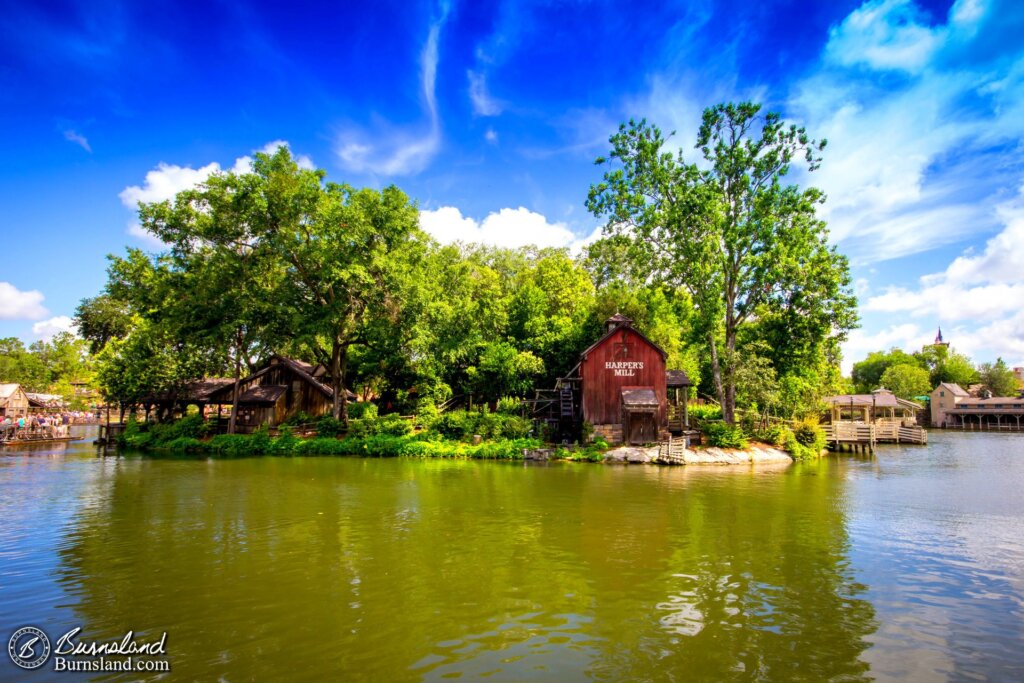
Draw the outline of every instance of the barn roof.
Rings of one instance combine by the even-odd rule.
[[[580,355],[581,361],[586,359],[589,354],[595,349],[600,346],[607,340],[622,329],[627,329],[634,333],[655,350],[665,359],[667,359],[668,354],[634,327],[632,327],[632,320],[623,316],[617,314],[611,318],[606,322],[616,324],[598,340],[584,350]]]

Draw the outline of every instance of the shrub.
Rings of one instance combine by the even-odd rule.
[[[342,422],[331,415],[323,415],[316,421],[316,428],[317,436],[322,438],[335,437],[344,431],[344,426]]]
[[[303,411],[300,411],[293,415],[281,423],[281,427],[290,426],[295,426],[307,424],[311,424],[316,422],[319,419]]]
[[[441,417],[436,405],[432,399],[426,398],[422,398],[417,402],[416,409],[416,423],[425,430],[433,430],[437,424]]]
[[[748,445],[747,440],[742,429],[738,427],[731,427],[723,423],[709,423],[703,427],[703,431],[709,445],[724,448],[731,448],[744,449]]]
[[[501,414],[508,415],[517,416],[520,414],[521,406],[521,400],[513,397],[502,397],[497,403],[496,408],[496,412]]]
[[[781,447],[785,444],[787,436],[792,431],[787,427],[781,424],[777,424],[768,427],[767,429],[759,432],[756,435],[759,440],[766,443]]]
[[[203,453],[207,451],[207,443],[191,437],[179,437],[164,444],[163,447],[169,450],[194,453]]]
[[[376,404],[368,401],[363,401],[359,402],[352,402],[347,404],[348,414],[350,419],[376,418],[378,415],[378,408]]]
[[[271,452],[276,455],[291,455],[299,441],[294,435],[290,426],[281,425],[279,436],[272,442]]]
[[[718,420],[722,419],[722,412],[720,406],[711,404],[693,405],[688,406],[688,415],[692,418],[703,421]]]
[[[808,419],[798,423],[792,432],[792,439],[788,439],[784,448],[796,459],[801,459],[818,456],[825,447],[827,438],[816,420]]]

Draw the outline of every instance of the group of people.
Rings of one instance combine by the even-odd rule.
[[[15,438],[56,438],[68,436],[69,428],[73,420],[73,414],[65,412],[60,414],[44,415],[31,415],[5,416],[0,424],[0,440],[9,440]]]

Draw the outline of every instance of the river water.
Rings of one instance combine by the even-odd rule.
[[[150,641],[165,632],[172,680],[445,680],[455,678],[511,681],[634,680],[1024,680],[1024,435],[930,433],[930,446],[882,447],[874,457],[841,455],[806,464],[755,468],[731,466],[651,467],[390,459],[318,458],[211,460],[99,457],[89,442],[0,452],[0,637],[3,645],[20,626],[37,625],[52,638],[81,626],[80,640],[120,640],[128,630]],[[21,672],[2,654],[0,680],[69,680],[89,676],[54,672],[52,661],[36,672]],[[132,680],[145,674],[104,675]]]

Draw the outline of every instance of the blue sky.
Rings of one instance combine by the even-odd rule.
[[[689,155],[702,108],[720,101],[754,99],[830,141],[821,170],[795,178],[825,189],[832,240],[852,259],[864,323],[847,344],[847,365],[875,349],[896,345],[915,350],[942,326],[947,339],[979,361],[1002,358],[1024,364],[1024,4],[991,0],[831,2],[631,2],[387,2],[344,4],[127,3],[91,2],[0,2],[0,109],[6,135],[0,150],[0,232],[7,247],[0,275],[0,334],[32,341],[65,326],[79,299],[98,293],[104,282],[105,255],[131,246],[157,248],[134,224],[134,202],[162,199],[220,169],[244,169],[252,152],[286,143],[302,161],[325,169],[331,179],[375,187],[395,182],[421,203],[423,226],[439,238],[579,247],[600,227],[582,206],[589,186],[601,176],[593,161],[621,121],[642,116],[677,134],[673,140]]]

